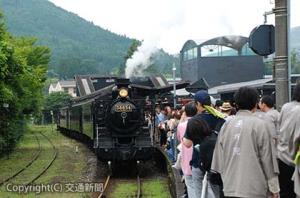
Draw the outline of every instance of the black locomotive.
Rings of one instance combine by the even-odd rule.
[[[174,88],[169,85],[158,87],[160,88],[131,83],[129,79],[113,78],[111,84],[104,87],[84,96],[74,99],[70,105],[60,109],[58,128],[62,133],[85,142],[94,149],[99,159],[103,161],[122,161],[135,160],[133,161],[147,160],[151,158],[154,150],[154,145],[150,135],[149,124],[147,119],[148,115],[155,115],[155,105],[157,100],[161,94],[168,92]],[[188,85],[186,83],[179,83],[176,88],[182,88]]]

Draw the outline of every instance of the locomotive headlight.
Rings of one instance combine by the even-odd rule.
[[[127,97],[128,95],[128,90],[124,88],[121,88],[119,92],[119,96],[123,98]]]

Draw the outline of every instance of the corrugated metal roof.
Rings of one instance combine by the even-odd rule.
[[[217,94],[222,93],[235,91],[239,89],[241,87],[247,86],[252,87],[257,87],[255,88],[262,86],[266,83],[270,82],[274,79],[270,78],[266,78],[268,79],[261,79],[250,81],[235,83],[229,84],[213,87],[209,89],[208,90],[209,94]]]
[[[268,78],[264,79],[260,79],[251,81],[247,81],[243,82],[229,84],[217,86],[212,88],[208,89],[208,93],[211,95],[217,95],[223,93],[229,92],[233,92],[237,90],[241,87],[247,86],[256,88],[264,86],[266,83],[270,83],[273,79],[271,78]],[[193,95],[193,93],[189,92],[184,88],[185,89],[180,89],[176,90],[176,95],[181,96]],[[173,94],[173,91],[170,92]]]

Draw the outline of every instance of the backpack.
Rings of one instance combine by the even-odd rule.
[[[199,167],[203,172],[208,171],[210,170],[213,156],[214,149],[217,139],[217,134],[215,131],[210,135],[205,137],[201,143],[199,147]]]
[[[217,139],[218,133],[220,130],[222,126],[225,121],[224,119],[219,119],[213,130],[212,128],[212,133],[208,136],[205,137],[202,141],[200,145],[196,145],[199,147],[195,150],[198,150],[199,160],[199,168],[203,171],[210,171],[213,155],[215,146]]]

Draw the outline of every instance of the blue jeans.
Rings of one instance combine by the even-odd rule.
[[[195,193],[194,188],[193,179],[191,175],[184,175],[185,180],[185,184],[187,188],[188,198],[197,198],[196,194]]]
[[[200,198],[202,193],[203,180],[204,178],[205,172],[204,172],[199,168],[192,167],[192,176],[194,187],[194,191],[196,196]],[[220,197],[219,190],[219,186],[217,185],[213,185],[208,181],[207,181],[208,183],[206,191],[206,195],[205,198],[218,198]]]

